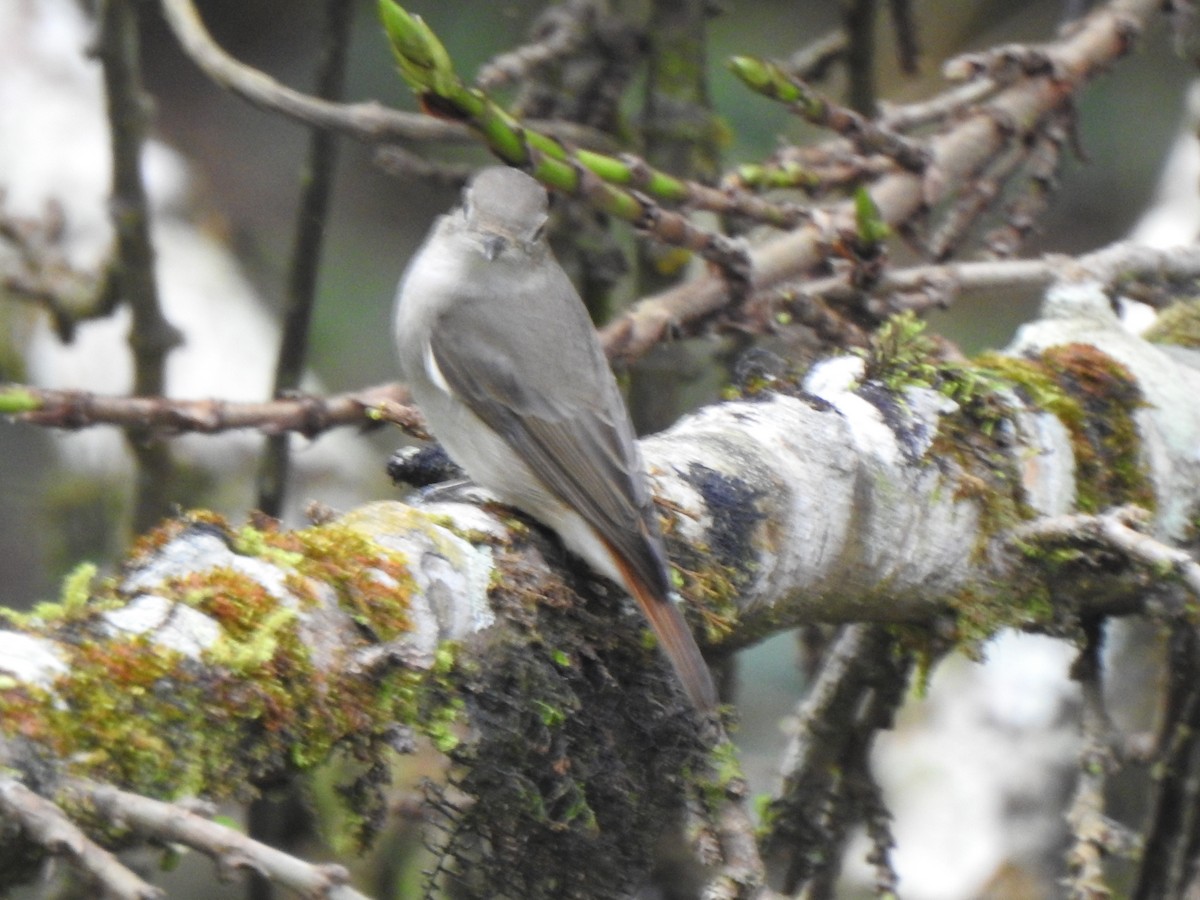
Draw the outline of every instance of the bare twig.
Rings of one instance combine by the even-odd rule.
[[[1048,126],[1035,142],[1031,150],[1026,171],[1027,183],[1025,190],[1010,203],[1004,213],[1004,223],[987,235],[985,242],[988,252],[995,257],[1006,258],[1015,255],[1021,245],[1034,231],[1037,221],[1058,186],[1058,171],[1060,167],[1063,147],[1068,137],[1071,125],[1060,117],[1059,121]]]
[[[112,854],[89,839],[78,826],[71,822],[58,806],[40,796],[12,778],[0,777],[0,818],[16,824],[31,842],[52,855],[66,859],[70,865],[96,884],[104,896],[119,900],[156,900],[165,896],[162,890],[147,883],[126,867]]]
[[[467,164],[438,161],[425,158],[398,145],[386,145],[376,149],[372,159],[375,165],[388,174],[400,177],[457,188],[463,187],[478,167]]]
[[[1085,641],[1072,668],[1072,676],[1080,684],[1083,702],[1082,719],[1083,745],[1080,756],[1079,779],[1067,815],[1073,839],[1067,858],[1069,873],[1067,887],[1071,900],[1100,900],[1111,896],[1112,892],[1105,879],[1104,859],[1114,853],[1133,850],[1133,841],[1123,828],[1104,814],[1105,792],[1109,777],[1117,768],[1119,761],[1116,756],[1114,730],[1105,706],[1101,670],[1102,622],[1094,621],[1085,625]]]
[[[531,42],[497,56],[480,68],[475,83],[481,90],[492,90],[522,79],[535,70],[549,66],[571,54],[585,43],[589,31],[594,28],[598,10],[594,0],[574,0],[547,8],[535,26]]]
[[[850,106],[859,113],[870,115],[875,112],[876,89],[874,72],[875,44],[875,25],[878,0],[843,0],[839,5],[841,9],[842,27],[847,36],[847,48],[845,60],[849,83],[848,94]]]
[[[846,33],[838,28],[791,54],[783,64],[783,68],[792,76],[807,81],[820,81],[827,77],[830,68],[845,56],[848,44]]]
[[[316,295],[317,280],[332,190],[337,151],[335,133],[317,128],[311,132],[306,170],[301,177],[302,193],[298,212],[284,308],[280,346],[275,369],[272,396],[279,397],[299,388],[307,361],[311,315]],[[324,37],[315,80],[317,95],[324,100],[337,100],[342,92],[354,4],[338,0],[326,0]],[[257,479],[258,508],[270,516],[278,516],[283,505],[290,465],[288,435],[280,433],[267,439]]]
[[[950,116],[985,100],[1002,86],[988,78],[981,77],[946,91],[929,99],[904,105],[897,105],[885,102],[880,103],[880,121],[885,127],[902,132],[944,120]]]
[[[117,302],[116,268],[108,263],[101,275],[79,271],[72,267],[60,247],[63,226],[62,209],[51,203],[43,220],[16,218],[0,215],[0,240],[14,249],[14,270],[0,272],[0,288],[5,296],[33,303],[44,309],[51,318],[59,338],[65,342],[72,341],[77,323],[82,320],[109,315]]]
[[[256,403],[240,403],[216,400],[177,400],[160,397],[117,397],[96,395],[79,391],[55,391],[20,385],[6,385],[0,389],[0,414],[11,416],[16,421],[72,430],[102,425],[144,429],[168,433],[183,432],[215,433],[252,427],[266,434],[296,432],[312,438],[334,427],[352,425],[361,427],[376,419],[396,423],[413,436],[424,437],[420,416],[408,403],[408,391],[397,385],[384,385],[329,397],[297,396]]]
[[[702,892],[702,896],[716,900],[729,900],[750,895],[766,899],[775,895],[765,888],[765,867],[759,851],[754,822],[748,811],[749,790],[744,778],[729,778],[723,773],[717,773],[724,781],[724,788],[716,809],[711,813],[720,862],[714,869]],[[722,732],[712,758],[733,757],[736,753],[727,735]]]
[[[1152,900],[1190,896],[1185,889],[1194,876],[1194,860],[1200,823],[1200,774],[1197,770],[1197,752],[1200,747],[1200,636],[1192,625],[1181,622],[1172,627],[1164,670],[1164,692],[1153,772],[1154,782],[1137,882],[1129,896],[1134,900]]]
[[[141,87],[138,24],[133,0],[105,0],[100,7],[100,37],[97,51],[103,65],[112,148],[113,184],[111,206],[116,242],[117,279],[122,301],[129,306],[133,321],[129,337],[134,363],[134,393],[145,397],[165,394],[166,357],[183,338],[163,314],[155,276],[155,257],[150,238],[147,200],[141,177],[141,156],[146,130],[147,99]],[[134,528],[140,533],[169,513],[174,467],[168,447],[132,430],[126,435],[139,469],[133,519]]]
[[[366,900],[365,896],[349,885],[349,872],[340,865],[310,863],[256,841],[234,829],[214,822],[176,803],[167,803],[105,785],[74,779],[65,788],[92,805],[105,819],[129,828],[147,838],[157,841],[181,844],[202,852],[214,860],[223,879],[227,880],[236,870],[247,870],[259,873],[270,882],[286,887],[306,897],[321,897],[330,900]]]
[[[911,0],[890,0],[890,6],[897,46],[897,54],[901,70],[910,74],[918,72],[919,47],[916,27]]]
[[[768,850],[786,869],[786,890],[793,891],[810,880],[831,884],[840,863],[840,851],[857,821],[867,815],[877,826],[885,819],[869,770],[869,753],[876,731],[890,726],[894,712],[905,696],[912,657],[896,650],[894,637],[881,625],[853,625],[845,628],[833,645],[816,684],[798,709],[796,732],[786,752],[782,787],[771,802],[771,829],[764,842]],[[886,828],[879,831],[880,849],[887,843]],[[881,855],[881,877],[890,869]],[[808,852],[819,845],[821,853]]]

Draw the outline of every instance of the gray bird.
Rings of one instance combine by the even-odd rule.
[[[404,374],[433,434],[476,483],[555,530],[565,544],[600,573],[625,587],[646,615],[695,708],[706,712],[716,705],[712,678],[684,619],[672,600],[665,553],[629,415],[582,301],[543,237],[549,204],[543,186],[519,170],[497,166],[477,173],[465,192],[463,206],[439,218],[399,284],[394,331]]]

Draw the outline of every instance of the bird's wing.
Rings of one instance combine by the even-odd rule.
[[[564,322],[546,362],[523,358],[504,336],[518,330],[510,320],[504,327],[490,327],[488,316],[503,315],[500,305],[483,303],[452,306],[440,316],[430,336],[430,351],[441,376],[454,395],[507,442],[553,494],[579,513],[626,562],[645,585],[665,599],[670,589],[651,501],[644,485],[634,435],[612,374],[587,322],[585,334],[576,322]],[[551,358],[568,365],[548,365]]]

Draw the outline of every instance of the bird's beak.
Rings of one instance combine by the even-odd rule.
[[[507,238],[496,234],[488,234],[483,239],[484,256],[490,261],[497,258],[507,245]]]

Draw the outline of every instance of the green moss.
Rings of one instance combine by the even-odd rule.
[[[980,361],[1015,384],[1036,408],[1049,412],[1059,419],[1071,435],[1076,471],[1076,507],[1083,512],[1096,512],[1113,506],[1133,504],[1152,510],[1156,507],[1155,494],[1142,455],[1134,414],[1145,402],[1130,373],[1124,366],[1090,345],[1072,344],[1048,349],[1038,360],[1018,359],[991,355]]]
[[[299,574],[333,587],[337,593],[339,605],[351,615],[355,622],[381,641],[388,641],[410,630],[409,605],[414,584],[403,554],[382,547],[363,530],[345,522],[337,521],[294,532],[266,535],[268,543],[275,548],[295,555],[301,561],[294,567]]]
[[[198,794],[216,798],[248,799],[262,780],[323,765],[337,749],[361,759],[384,757],[397,724],[424,731],[444,753],[456,749],[464,707],[458,686],[457,651],[452,645],[439,646],[431,672],[396,667],[363,675],[342,669],[324,670],[314,666],[304,631],[304,605],[312,601],[306,578],[293,576],[299,607],[282,600],[238,568],[212,568],[166,582],[158,592],[202,612],[220,627],[219,638],[196,659],[158,644],[152,635],[113,635],[98,614],[126,603],[113,582],[95,582],[90,569],[80,568],[64,587],[64,600],[43,619],[27,618],[21,629],[56,641],[70,670],[49,691],[15,683],[0,689],[0,717],[5,733],[45,746],[49,755],[69,761],[70,771],[158,796]],[[362,628],[364,646],[375,635],[387,640],[408,627],[409,578],[402,560],[353,529],[324,526],[290,534],[245,527],[234,539],[216,518],[198,514],[162,526],[139,544],[143,558],[198,524],[224,535],[227,543],[284,567],[293,562],[314,578],[326,577]],[[382,815],[381,786],[346,794],[347,814],[366,831]]]
[[[888,318],[874,333],[866,350],[855,350],[865,361],[864,381],[877,381],[895,392],[909,386],[932,388],[939,383],[939,356],[937,343],[926,334],[926,324],[909,311]]]
[[[1035,569],[1005,584],[969,585],[956,593],[948,602],[955,616],[954,644],[957,648],[970,658],[981,659],[984,644],[1002,630],[1035,626],[1044,629],[1053,629],[1057,623],[1072,619],[1071,611],[1055,604],[1044,572]]]
[[[696,571],[682,568],[676,561],[671,564],[673,582],[678,578],[679,592],[687,601],[684,608],[697,611],[702,618],[705,636],[709,642],[718,643],[736,631],[740,617],[739,597],[740,591],[738,585],[742,580],[734,569],[706,562],[704,547],[692,548],[692,555],[698,556]]]
[[[1200,301],[1191,300],[1174,304],[1159,312],[1156,322],[1142,335],[1145,339],[1154,343],[1167,344],[1200,349]]]

